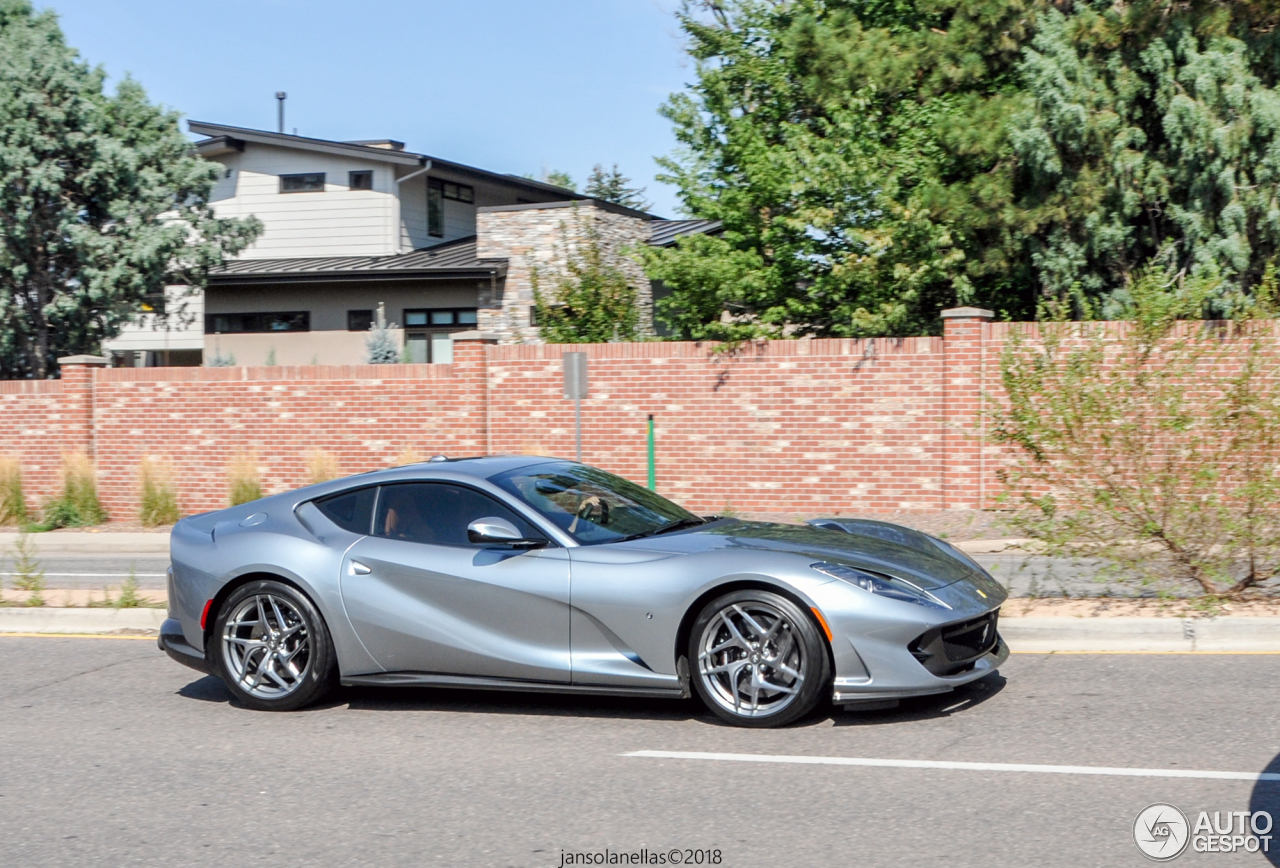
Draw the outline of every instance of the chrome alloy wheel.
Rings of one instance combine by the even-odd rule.
[[[311,644],[305,620],[292,603],[283,597],[271,594],[257,594],[243,600],[226,620],[222,640],[227,670],[239,687],[251,695],[264,699],[279,699],[293,693],[302,682],[311,659]]]
[[[777,714],[790,705],[801,691],[805,675],[805,662],[800,643],[795,635],[795,627],[783,613],[771,605],[761,602],[750,601],[730,604],[714,615],[704,629],[699,649],[698,670],[707,694],[727,711],[739,716],[762,717]]]

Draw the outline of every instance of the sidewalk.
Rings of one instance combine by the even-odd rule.
[[[67,554],[138,554],[169,553],[169,534],[167,529],[160,531],[98,531],[94,529],[62,530],[28,535],[36,555]],[[10,554],[19,537],[17,532],[0,532],[0,555]]]

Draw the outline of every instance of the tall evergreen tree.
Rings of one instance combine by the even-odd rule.
[[[1280,94],[1274,90],[1280,70],[1280,6],[1255,2],[1098,2],[1072,6],[1069,15],[1055,9],[1045,11],[1019,71],[1028,103],[1010,122],[1016,190],[1039,288],[1047,295],[1064,297],[1075,287],[1103,301],[1102,315],[1117,315],[1127,304],[1127,286],[1143,265],[1158,255],[1179,274],[1220,275],[1219,292],[1205,313],[1227,315],[1244,302],[1280,251]]]
[[[720,237],[687,236],[675,248],[647,252],[649,272],[673,290],[658,311],[680,337],[918,334],[939,331],[941,309],[958,304],[979,304],[1011,318],[1030,318],[1045,295],[1060,295],[1074,286],[1123,306],[1124,286],[1137,267],[1165,248],[1183,271],[1217,270],[1230,297],[1248,292],[1278,248],[1275,81],[1280,70],[1280,8],[1260,0],[689,0],[680,17],[697,70],[692,86],[665,105],[682,149],[662,163],[690,216],[723,220]]]
[[[644,197],[645,187],[632,187],[632,180],[621,173],[616,163],[611,170],[605,170],[601,164],[595,164],[583,191],[586,195],[637,210],[646,211],[652,206]]]
[[[257,220],[216,219],[207,201],[220,167],[196,156],[178,127],[178,115],[149,103],[139,83],[127,78],[112,95],[104,93],[104,70],[88,66],[65,41],[52,12],[35,13],[27,0],[0,1],[0,377],[45,377],[54,373],[59,355],[94,352],[168,283],[200,286],[209,268],[248,245],[260,230]]]

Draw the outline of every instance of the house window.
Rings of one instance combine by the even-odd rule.
[[[373,190],[373,171],[353,171],[349,173],[349,188],[352,190]]]
[[[431,237],[443,237],[444,233],[443,208],[443,182],[438,179],[429,178],[427,182],[427,214],[428,232]]]
[[[475,309],[407,309],[403,311],[405,328],[405,345],[408,362],[425,363],[448,364],[453,362],[452,343],[452,334],[473,327],[477,321]]]
[[[205,318],[205,333],[225,334],[246,333],[303,332],[310,331],[309,311],[294,312],[246,313],[207,314]]]
[[[474,203],[474,190],[471,186],[447,182],[443,182],[443,198],[466,203]]]
[[[349,331],[368,331],[372,326],[374,318],[374,312],[371,310],[349,310],[347,313],[347,327]]]
[[[326,173],[306,173],[304,174],[289,174],[280,176],[280,193],[313,192],[324,192]]]

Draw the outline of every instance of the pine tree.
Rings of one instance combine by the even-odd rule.
[[[7,378],[46,377],[54,373],[58,356],[96,351],[168,284],[201,285],[209,268],[248,245],[260,231],[258,220],[215,219],[208,200],[220,167],[195,155],[178,125],[178,115],[149,103],[139,83],[126,77],[112,96],[103,92],[105,71],[89,66],[66,44],[53,12],[34,12],[28,0],[0,0],[0,233],[0,375]]]
[[[385,305],[380,302],[375,320],[371,325],[366,341],[366,364],[395,364],[401,362],[401,352],[395,324],[388,324],[385,315]]]
[[[618,165],[614,164],[611,171],[606,171],[601,164],[595,164],[583,191],[587,196],[641,211],[646,211],[652,206],[644,197],[645,187],[631,187],[632,181],[620,172]]]

